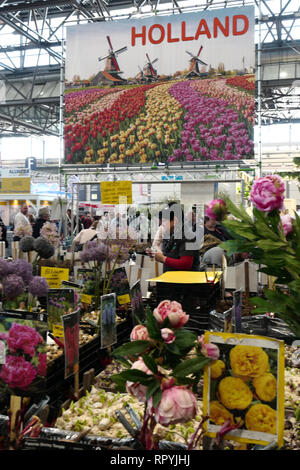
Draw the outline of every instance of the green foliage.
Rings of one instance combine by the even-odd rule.
[[[276,290],[264,290],[265,299],[257,297],[250,300],[256,308],[253,313],[262,313],[273,312],[285,322],[296,336],[300,338],[300,218],[296,213],[293,219],[293,231],[285,237],[281,223],[279,210],[274,210],[269,213],[260,212],[257,208],[253,208],[253,218],[250,217],[242,207],[238,207],[231,202],[229,198],[224,198],[230,213],[235,216],[236,220],[226,220],[222,222],[233,236],[233,240],[226,241],[220,245],[229,254],[245,252],[251,253],[251,258],[255,263],[260,265],[259,271],[276,278]],[[283,293],[280,285],[285,285],[288,293]]]
[[[183,328],[175,329],[171,328],[169,320],[167,319],[159,325],[151,310],[147,307],[146,312],[146,321],[144,325],[147,329],[151,341],[137,340],[124,344],[113,351],[113,355],[125,361],[127,368],[131,361],[131,368],[114,375],[111,378],[116,384],[119,391],[126,392],[126,382],[138,383],[146,387],[146,401],[152,398],[154,407],[157,407],[162,397],[162,390],[161,383],[165,380],[173,379],[177,385],[190,385],[195,390],[200,379],[204,368],[211,360],[204,357],[197,345],[197,335],[189,330]],[[163,340],[161,333],[161,329],[167,327],[172,329],[175,339],[172,343],[168,344]],[[132,364],[141,358],[148,369],[148,374],[138,369],[132,368]],[[196,346],[195,352],[196,358],[184,360],[188,353]]]

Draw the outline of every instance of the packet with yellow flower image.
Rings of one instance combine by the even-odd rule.
[[[203,399],[204,413],[210,417],[205,424],[206,435],[214,438],[225,424],[228,429],[225,439],[246,443],[265,445],[275,441],[279,449],[283,444],[284,418],[284,342],[273,338],[235,333],[226,333],[205,331],[205,342],[216,344],[221,352],[219,358],[206,367],[204,374],[204,392]]]

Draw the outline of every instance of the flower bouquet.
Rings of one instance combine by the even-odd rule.
[[[121,391],[126,391],[135,397],[144,404],[144,414],[142,427],[138,439],[141,446],[149,450],[158,449],[158,444],[154,435],[154,427],[159,424],[165,427],[178,423],[188,422],[197,415],[197,387],[205,366],[213,360],[218,360],[219,350],[216,345],[205,344],[203,337],[199,337],[191,331],[182,328],[187,322],[189,318],[178,302],[165,300],[152,312],[148,306],[146,314],[146,322],[136,325],[131,332],[130,341],[114,350],[113,355],[127,366],[127,370],[112,376],[112,380],[117,384]],[[200,439],[203,421],[202,420],[192,436],[189,446],[190,450],[196,447]]]
[[[236,220],[225,220],[223,224],[234,238],[223,243],[219,246],[225,249],[228,255],[246,252],[250,254],[252,261],[260,265],[259,271],[276,278],[274,289],[264,289],[263,296],[257,296],[248,300],[256,307],[252,313],[264,313],[273,312],[287,324],[296,337],[300,337],[300,263],[299,259],[300,249],[300,219],[296,212],[294,217],[281,213],[284,209],[284,196],[285,188],[282,179],[277,175],[270,175],[255,180],[250,193],[250,200],[253,204],[253,218],[249,215],[243,207],[238,207],[228,198],[224,198],[228,211],[234,216]]]

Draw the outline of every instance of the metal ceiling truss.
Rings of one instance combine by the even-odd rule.
[[[185,6],[185,0],[54,0],[50,1],[38,0],[0,0],[0,35],[4,40],[0,42],[0,121],[2,129],[2,135],[14,133],[18,135],[26,133],[42,135],[61,135],[62,80],[64,63],[64,30],[67,25],[85,22],[96,22],[113,20],[116,16],[128,18],[136,15],[166,12],[180,13],[190,11],[203,11],[209,9],[255,5],[256,9],[256,27],[261,29],[262,47],[262,72],[274,63],[273,54],[280,53],[285,50],[289,57],[276,58],[284,63],[294,61],[295,67],[295,75],[283,78],[283,73],[278,72],[278,77],[266,80],[262,76],[261,97],[261,125],[277,122],[298,122],[300,118],[299,109],[300,57],[300,41],[294,38],[293,33],[300,25],[300,5],[296,0],[279,0],[275,11],[272,0],[200,0],[192,6]],[[57,87],[47,87],[47,93],[38,92],[42,84],[48,83],[56,80]],[[7,91],[5,100],[1,99],[1,85]]]

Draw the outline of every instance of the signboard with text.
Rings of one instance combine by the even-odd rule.
[[[186,162],[254,159],[253,132],[255,105],[255,79],[254,75],[255,57],[254,29],[255,23],[254,6],[245,6],[169,15],[154,15],[147,17],[68,26],[66,39],[65,128],[65,162],[72,164],[112,165],[161,164],[177,162]]]

